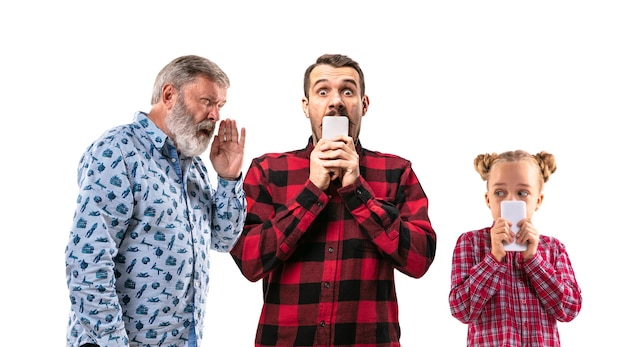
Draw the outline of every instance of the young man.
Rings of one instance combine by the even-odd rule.
[[[359,138],[361,121],[369,106],[369,99],[365,92],[364,76],[358,63],[343,55],[323,55],[305,71],[302,109],[311,123],[312,135],[304,149],[283,153],[267,154],[253,160],[244,181],[248,205],[248,214],[243,234],[230,253],[246,278],[253,282],[263,278],[264,302],[256,336],[256,346],[382,346],[400,347],[400,332],[394,278],[395,269],[418,279],[426,273],[435,256],[436,236],[428,216],[428,201],[409,161],[394,155],[371,151],[362,147]],[[322,139],[322,124],[324,117],[347,117],[349,121],[348,135],[339,135],[331,139]]]

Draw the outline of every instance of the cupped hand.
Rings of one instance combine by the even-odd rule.
[[[235,120],[225,119],[220,122],[218,132],[215,136],[211,145],[210,158],[214,169],[219,176],[228,180],[234,180],[240,177],[243,163],[246,134],[246,128],[241,128],[240,134]]]

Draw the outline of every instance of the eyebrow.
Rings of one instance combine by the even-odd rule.
[[[199,100],[205,100],[209,102],[209,105],[218,105],[219,108],[221,108],[226,104],[227,100],[222,100],[224,101],[219,102],[214,99],[210,97],[200,97]]]
[[[517,184],[516,187],[532,188],[531,187],[533,186],[529,184]],[[497,182],[492,185],[495,187],[500,187],[508,185],[505,183],[499,183]]]
[[[355,80],[353,79],[345,79],[341,82],[353,85],[356,88],[358,86]],[[326,79],[320,79],[316,81],[315,81],[311,88],[313,88],[317,85],[321,83],[327,82],[330,80]]]

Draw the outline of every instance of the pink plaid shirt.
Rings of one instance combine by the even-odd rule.
[[[500,263],[491,254],[490,227],[480,230],[464,233],[459,237],[453,253],[449,302],[451,314],[461,322],[468,324],[467,346],[481,346],[508,347],[506,346],[545,347],[560,346],[557,321],[568,322],[575,318],[581,310],[582,302],[581,292],[564,245],[555,238],[541,235],[536,255],[531,259],[524,262],[520,252],[507,252],[506,258]]]

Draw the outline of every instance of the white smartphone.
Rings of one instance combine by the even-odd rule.
[[[323,116],[322,131],[322,138],[327,139],[332,139],[339,135],[348,135],[349,131],[349,121],[348,117],[344,116]]]
[[[501,217],[506,219],[512,223],[511,229],[516,235],[519,230],[517,223],[521,220],[526,218],[526,205],[524,201],[507,201],[501,201]],[[524,251],[528,248],[526,244],[520,244],[516,242],[511,242],[513,243],[505,244],[504,247],[505,251]]]

